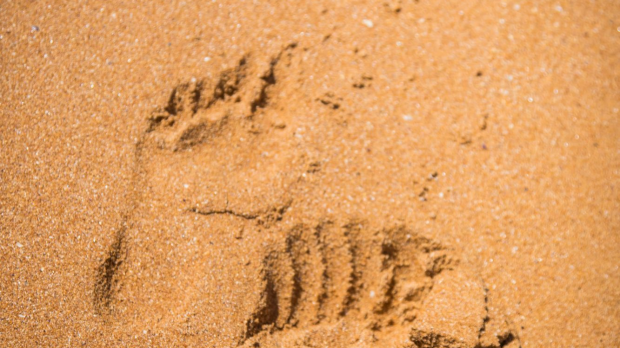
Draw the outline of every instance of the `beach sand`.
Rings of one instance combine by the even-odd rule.
[[[398,1],[154,1],[139,6],[130,2],[97,0],[66,3],[5,2],[0,5],[0,301],[0,347],[483,347],[620,347],[620,2],[611,1]]]

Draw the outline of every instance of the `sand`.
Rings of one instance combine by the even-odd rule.
[[[191,1],[156,1],[141,5],[117,1],[54,3],[9,1],[0,5],[0,263],[0,347],[173,347],[620,347],[620,3],[612,1],[497,2],[404,0],[335,2]]]

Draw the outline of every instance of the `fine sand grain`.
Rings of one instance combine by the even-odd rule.
[[[423,348],[618,347],[620,341],[620,3],[615,1],[399,1],[156,1],[143,4],[99,0],[72,3],[10,2],[0,3],[0,263],[0,347],[415,347]]]

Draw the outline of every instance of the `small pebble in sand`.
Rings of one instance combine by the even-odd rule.
[[[23,246],[21,243],[17,242],[16,245],[18,248],[22,248]]]
[[[374,25],[372,21],[368,19],[365,19],[362,21],[364,25],[365,25],[369,28],[372,28]]]
[[[40,29],[38,26],[34,25],[31,27],[31,31],[34,32],[38,32]]]

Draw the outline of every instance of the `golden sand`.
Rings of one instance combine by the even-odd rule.
[[[100,0],[68,3],[6,2],[0,5],[0,149],[0,347],[168,347],[172,346],[209,347],[617,347],[620,343],[620,1],[396,1],[201,1],[132,3]]]

